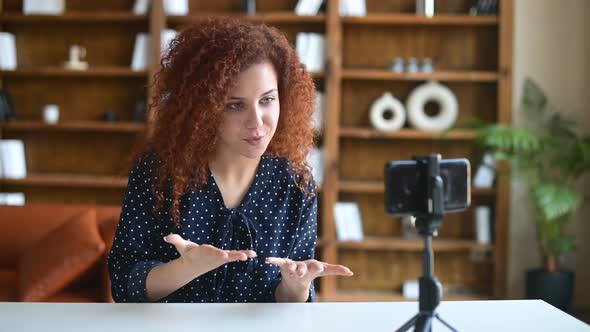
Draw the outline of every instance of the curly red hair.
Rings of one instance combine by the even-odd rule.
[[[158,161],[153,171],[157,178],[151,186],[156,193],[156,209],[161,208],[165,200],[164,193],[168,192],[171,196],[170,212],[176,225],[179,225],[179,208],[181,196],[190,190],[195,190],[206,184],[208,163],[216,147],[218,130],[229,92],[240,72],[252,65],[264,62],[270,62],[276,71],[281,110],[275,134],[265,152],[272,156],[286,158],[294,172],[297,186],[312,197],[315,190],[307,189],[312,182],[310,168],[305,159],[313,146],[316,134],[312,120],[315,107],[315,85],[311,76],[299,59],[285,36],[278,29],[261,24],[254,24],[237,19],[216,17],[204,19],[183,29],[171,43],[169,52],[161,59],[161,67],[154,77],[153,88],[154,93],[150,101],[151,119],[147,136],[133,158],[134,164],[142,159],[147,151]]]

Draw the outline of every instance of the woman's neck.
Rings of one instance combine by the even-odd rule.
[[[217,152],[209,163],[209,167],[216,180],[223,180],[224,182],[237,183],[245,181],[250,181],[254,176],[261,158],[251,159],[240,155],[223,153]]]

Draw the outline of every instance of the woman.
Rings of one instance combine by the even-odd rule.
[[[351,276],[352,272],[344,266],[325,263],[313,259],[317,236],[317,198],[316,186],[305,160],[314,140],[312,116],[314,110],[315,88],[311,77],[299,60],[285,37],[276,29],[230,19],[215,18],[203,21],[182,31],[172,43],[168,54],[161,61],[162,67],[155,80],[155,92],[151,105],[155,112],[153,130],[141,152],[130,175],[120,220],[108,261],[114,299],[118,302],[296,302],[315,301],[313,281],[316,277],[331,275]]]

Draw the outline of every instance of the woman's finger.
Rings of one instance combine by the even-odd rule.
[[[228,258],[227,256],[228,261],[244,261],[248,259],[248,257],[244,251],[238,250],[227,250]]]
[[[293,277],[296,275],[297,265],[295,262],[289,259],[286,259],[287,263],[287,264],[284,265],[282,269],[285,270],[288,275]]]
[[[296,264],[297,266],[296,271],[296,275],[301,278],[302,277],[306,275],[308,271],[307,264],[304,262],[297,262]]]
[[[194,244],[187,241],[183,239],[180,235],[176,234],[170,234],[164,237],[165,242],[172,244],[181,255],[186,251],[189,246],[199,246],[196,244]]]
[[[268,264],[272,264],[276,265],[280,267],[281,267],[288,263],[287,262],[284,258],[274,257],[267,257],[265,261]]]
[[[335,275],[344,276],[352,276],[353,272],[348,268],[342,265],[336,265],[327,263],[323,263],[324,267],[324,269],[322,273],[321,272],[321,276]]]

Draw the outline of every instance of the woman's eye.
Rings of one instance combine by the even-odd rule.
[[[270,97],[266,97],[261,100],[261,103],[264,104],[268,104],[272,102],[272,101],[276,98],[272,97],[268,96]]]
[[[240,103],[231,103],[227,105],[227,108],[230,110],[240,110],[242,108],[242,104]]]

